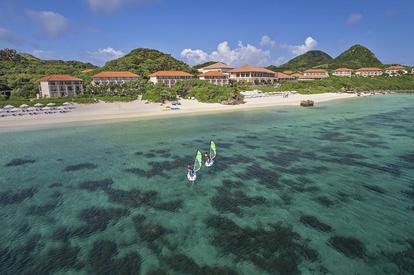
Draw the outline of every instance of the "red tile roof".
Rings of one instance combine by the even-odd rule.
[[[74,77],[69,75],[65,75],[55,74],[56,75],[51,75],[42,77],[39,81],[41,82],[54,81],[82,81],[82,79]]]
[[[123,71],[109,71],[105,72],[101,72],[96,74],[91,77],[93,78],[137,78],[138,76],[138,75],[131,72]]]
[[[234,69],[234,67],[232,67],[222,62],[218,62],[218,63],[213,64],[206,67],[200,68],[203,69],[230,69]]]
[[[270,70],[264,68],[252,66],[253,65],[244,65],[244,66],[237,68],[234,69],[229,71],[229,73],[243,73],[250,72],[267,73],[274,74],[274,72]]]
[[[378,68],[361,68],[356,71],[361,71],[359,72],[364,71],[381,71],[384,69]]]
[[[351,72],[354,70],[347,68],[339,68],[334,71],[338,72],[343,71],[347,72]]]
[[[304,71],[306,73],[325,73],[328,71],[321,69],[309,69]]]
[[[199,75],[201,77],[226,77],[226,74],[225,74],[221,72],[214,71],[210,71]]]
[[[391,66],[386,68],[386,70],[405,70],[405,67],[398,65],[396,66]]]
[[[153,77],[157,77],[161,76],[166,77],[191,77],[192,75],[192,74],[182,71],[159,71],[154,73],[153,73],[148,76]]]

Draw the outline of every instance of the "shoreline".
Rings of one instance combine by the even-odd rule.
[[[179,111],[163,111],[159,103],[152,103],[146,104],[142,101],[136,101],[125,103],[98,103],[90,105],[75,105],[76,107],[72,112],[64,114],[58,114],[30,116],[12,117],[0,118],[0,132],[9,132],[49,128],[56,128],[80,125],[88,125],[92,124],[128,121],[133,120],[142,120],[180,117],[194,115],[202,115],[242,111],[247,111],[266,108],[295,106],[299,107],[300,101],[305,100],[313,100],[316,106],[320,103],[353,98],[357,98],[357,94],[335,93],[326,93],[322,94],[304,95],[298,94],[290,95],[287,99],[280,96],[272,96],[268,97],[247,99],[245,104],[237,105],[223,105],[216,103],[201,103],[194,100],[188,100],[184,99],[180,101],[182,104]]]

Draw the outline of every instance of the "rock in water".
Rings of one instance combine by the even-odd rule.
[[[314,105],[314,101],[310,100],[305,100],[300,102],[300,106],[305,107],[313,107]]]

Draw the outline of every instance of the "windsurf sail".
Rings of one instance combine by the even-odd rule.
[[[213,160],[215,159],[213,158],[215,158],[217,154],[216,147],[215,143],[212,141],[211,140],[210,147],[210,159]]]
[[[194,172],[196,172],[200,170],[202,165],[202,155],[200,151],[198,150],[195,157],[193,168]]]

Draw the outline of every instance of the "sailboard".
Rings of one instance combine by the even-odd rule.
[[[217,153],[216,146],[213,140],[212,142],[211,140],[210,144],[209,157],[209,161],[208,161],[205,163],[206,167],[210,167],[214,164],[214,160],[216,157]]]
[[[190,172],[187,173],[187,177],[189,181],[194,182],[197,178],[197,177],[196,173],[201,169],[202,165],[202,155],[200,151],[198,150],[195,157],[193,165],[193,171],[192,173]]]

